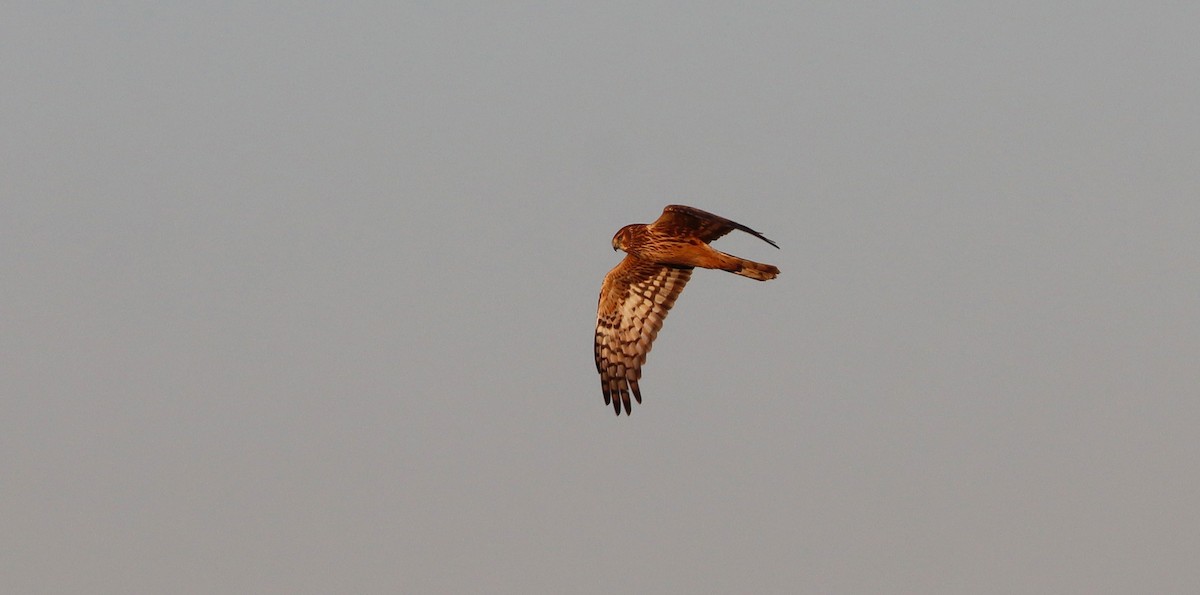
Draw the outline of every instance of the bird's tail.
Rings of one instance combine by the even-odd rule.
[[[720,268],[727,271],[756,280],[763,281],[774,279],[780,272],[778,268],[771,265],[759,263],[723,253],[719,253],[724,257]]]

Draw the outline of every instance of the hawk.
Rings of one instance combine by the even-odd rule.
[[[688,281],[695,267],[724,270],[760,281],[774,279],[780,271],[774,266],[750,261],[715,250],[708,244],[735,229],[746,232],[778,248],[777,244],[749,227],[695,208],[679,205],[668,205],[654,223],[625,225],[612,239],[612,248],[626,251],[626,257],[605,276],[599,297],[595,338],[595,360],[606,405],[611,404],[618,416],[623,406],[627,415],[631,414],[630,393],[641,404],[638,382],[641,377],[641,369],[667,314]]]

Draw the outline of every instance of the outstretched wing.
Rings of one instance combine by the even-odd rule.
[[[696,237],[705,242],[709,243],[736,229],[750,234],[778,248],[777,244],[757,231],[738,223],[696,208],[680,205],[668,205],[658,219],[651,224],[654,231],[675,237]]]
[[[606,275],[599,298],[595,336],[595,357],[606,404],[612,404],[618,416],[623,408],[628,415],[631,409],[630,394],[641,404],[641,397],[638,382],[641,376],[641,367],[668,312],[690,278],[692,268],[661,265],[628,255]]]

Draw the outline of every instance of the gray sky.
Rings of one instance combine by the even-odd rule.
[[[806,4],[792,8],[631,2],[580,6],[484,3],[119,3],[102,7],[38,1],[0,9],[0,302],[0,591],[8,593],[724,593],[1195,593],[1200,586],[1200,199],[1200,4],[1139,2]],[[618,419],[604,406],[591,354],[596,297],[602,277],[619,260],[608,241],[622,224],[651,221],[667,203],[691,204],[762,230],[782,251],[744,235],[727,236],[717,247],[783,269],[771,283],[699,270],[671,314],[644,371],[645,404]]]

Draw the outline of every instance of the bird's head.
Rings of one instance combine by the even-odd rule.
[[[638,224],[632,224],[630,225],[626,225],[617,232],[612,239],[612,246],[614,251],[620,249],[625,250],[630,245],[630,241],[634,228],[638,226]]]

